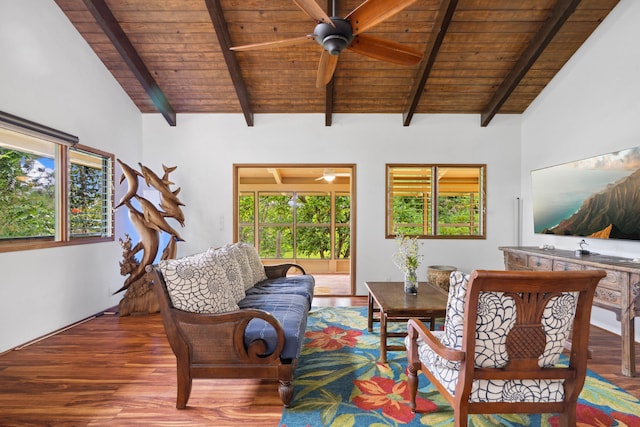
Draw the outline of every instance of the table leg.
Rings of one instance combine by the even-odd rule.
[[[380,313],[380,363],[387,363],[387,315],[381,308]]]
[[[368,295],[368,332],[372,332],[373,330],[373,298],[370,292]]]
[[[622,366],[621,370],[623,375],[632,377],[636,376],[635,355],[635,328],[634,319],[630,318],[625,327],[623,327],[622,344]]]
[[[620,316],[621,328],[621,369],[622,375],[632,377],[636,375],[635,362],[635,328],[634,313],[631,308],[632,306],[633,297],[630,292],[629,286],[625,286],[621,295],[621,305],[623,308]]]

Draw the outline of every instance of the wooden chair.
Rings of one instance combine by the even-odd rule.
[[[549,272],[477,270],[469,276],[459,272],[452,273],[444,332],[431,332],[417,319],[410,319],[408,325],[407,348],[411,410],[415,412],[419,370],[423,373],[454,408],[455,426],[468,426],[468,414],[519,413],[560,413],[560,426],[575,426],[577,400],[585,381],[591,307],[595,290],[600,279],[606,275],[603,270]],[[570,337],[570,355],[567,367],[555,365]]]

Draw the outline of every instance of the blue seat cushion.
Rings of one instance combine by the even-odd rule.
[[[247,296],[237,304],[241,309],[252,308],[261,309],[271,313],[280,323],[284,331],[285,339],[284,347],[280,357],[282,361],[289,361],[299,356],[307,322],[308,304],[307,298],[301,295],[293,294],[254,294]],[[261,319],[252,319],[245,330],[244,340],[246,346],[258,339],[264,340],[267,348],[267,354],[271,354],[277,346],[277,336],[273,327]]]
[[[252,287],[246,290],[246,295],[252,295],[295,294],[303,296],[307,299],[308,303],[307,308],[310,308],[314,293],[315,281],[313,276],[309,275],[296,275],[279,278],[268,279],[257,283]]]

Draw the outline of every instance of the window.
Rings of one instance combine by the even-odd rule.
[[[0,251],[31,249],[74,243],[86,242],[106,239],[113,240],[113,156],[78,144],[77,137],[4,113],[0,112]]]
[[[100,154],[86,147],[77,147],[69,149],[70,161],[70,172],[69,177],[70,183],[69,192],[70,234],[71,238],[90,237],[108,237],[112,235],[112,168],[112,157],[105,154]]]
[[[256,196],[252,193],[241,193],[239,199],[239,240],[256,245],[262,258],[269,259],[331,259],[332,237],[335,241],[335,258],[348,259],[350,252],[350,199],[348,195],[335,196],[335,209],[332,209],[332,194],[320,192],[257,192],[258,241],[255,237],[253,220],[256,210],[252,202]],[[335,217],[335,236],[331,233],[332,217]]]
[[[235,165],[237,200],[237,237],[239,241],[248,242],[257,248],[261,258],[269,260],[292,259],[309,265],[315,262],[324,263],[327,272],[335,272],[339,269],[336,261],[349,260],[351,252],[351,221],[352,199],[350,191],[351,173],[347,168],[328,169],[319,167],[289,165],[278,167],[272,166],[239,166]],[[333,179],[329,181],[324,178],[327,170],[332,171]]]
[[[400,233],[421,238],[485,238],[485,197],[486,165],[400,165],[386,164],[386,236],[390,238]]]

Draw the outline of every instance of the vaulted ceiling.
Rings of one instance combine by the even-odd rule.
[[[325,86],[316,87],[316,77],[323,48],[312,40],[267,50],[233,51],[229,47],[301,37],[313,33],[316,22],[308,13],[309,0],[277,0],[55,0],[59,6],[143,113],[162,113],[170,125],[176,125],[176,113],[242,113],[249,127],[254,125],[254,114],[275,113],[285,114],[320,113],[325,114],[325,125],[331,125],[333,113],[391,113],[400,115],[399,124],[410,125],[413,115],[427,113],[479,114],[482,127],[488,125],[495,114],[522,113],[617,4],[619,0],[416,0],[401,11],[366,31],[366,35],[386,39],[423,54],[418,65],[398,65],[364,56],[348,49],[341,53],[332,80]],[[323,11],[330,16],[345,17],[364,0],[316,0]],[[367,0],[374,11],[404,0]]]

